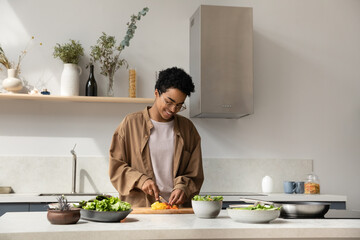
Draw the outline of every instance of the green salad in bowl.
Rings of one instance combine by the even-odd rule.
[[[221,196],[212,196],[208,195],[204,196],[196,195],[192,198],[192,202],[191,200],[193,210],[196,216],[200,218],[215,218],[219,215],[220,211],[222,208],[222,203],[223,197]]]
[[[214,196],[206,195],[204,196],[196,195],[191,199],[194,201],[221,201],[223,200],[223,196]]]
[[[234,207],[231,209],[244,210],[280,210],[281,207],[276,207],[273,205],[265,205],[257,204],[256,206],[252,205],[241,207]]]
[[[88,210],[103,211],[127,211],[131,209],[131,204],[120,200],[118,197],[99,195],[94,199],[87,201],[83,201],[79,203],[78,207],[84,209]]]
[[[249,205],[241,205],[231,206],[227,208],[227,212],[229,216],[233,220],[237,222],[248,223],[267,223],[274,220],[280,216],[280,208],[282,207],[277,207],[273,205],[263,205],[259,204],[255,205],[251,205],[247,204]]]
[[[86,201],[82,201],[75,207],[81,208],[81,218],[87,220],[103,222],[118,222],[126,218],[128,214],[132,211],[131,204],[120,200],[118,197],[109,196],[105,195],[100,195],[93,199]]]

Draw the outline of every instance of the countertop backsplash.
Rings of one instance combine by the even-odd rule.
[[[70,193],[72,189],[72,156],[0,156],[1,167],[0,170],[0,186],[11,186],[15,193]],[[76,188],[76,192],[85,193],[95,193],[112,192],[116,191],[109,180],[108,171],[108,159],[104,157],[81,157],[77,156]]]
[[[205,158],[203,161],[205,180],[201,192],[261,192],[261,184],[262,178],[266,175],[272,177],[274,185],[273,190],[274,194],[283,192],[282,182],[285,180],[292,180],[297,181],[304,180],[305,176],[313,170],[313,160],[295,159],[231,159]],[[11,186],[15,193],[70,193],[72,184],[72,156],[0,156],[0,186]],[[109,160],[105,157],[77,157],[76,191],[82,193],[104,193],[116,191],[109,180],[108,171],[108,166]]]
[[[265,175],[270,176],[273,180],[273,193],[283,193],[283,181],[304,181],[307,175],[313,171],[313,160],[299,159],[232,159],[226,158],[222,159],[216,158],[205,158],[203,161],[205,180],[201,190],[203,192],[253,192],[258,193],[262,192],[262,180]]]

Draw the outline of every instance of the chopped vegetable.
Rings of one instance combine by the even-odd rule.
[[[213,197],[209,195],[202,196],[198,195],[195,195],[192,200],[197,201],[221,201],[223,200],[223,196],[213,196]]]
[[[157,201],[155,202],[151,205],[151,209],[154,210],[172,209],[178,209],[177,205],[170,205],[166,203],[161,203]]]
[[[76,207],[82,208],[87,210],[106,211],[127,211],[131,209],[131,204],[128,203],[120,200],[118,197],[111,197],[113,196],[107,197],[108,196],[98,195],[94,200],[84,201],[80,202],[78,206],[77,204]]]
[[[233,208],[231,209],[246,210],[280,210],[281,207],[276,207],[272,205],[265,205],[257,204],[256,206],[252,205],[247,207],[239,208]]]

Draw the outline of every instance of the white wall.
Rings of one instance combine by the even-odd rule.
[[[149,14],[138,23],[138,28],[130,47],[123,52],[123,56],[137,69],[139,80],[138,97],[153,97],[154,71],[175,65],[189,70],[189,18],[200,4],[206,4],[253,7],[254,15],[254,88],[255,114],[238,120],[214,119],[192,119],[202,136],[203,156],[216,158],[313,159],[315,172],[320,176],[322,193],[348,195],[348,208],[360,209],[360,190],[357,185],[360,181],[360,126],[360,0],[322,0],[314,1],[276,0],[232,1],[168,0],[134,1],[98,0],[56,1],[36,0],[0,0],[0,43],[14,60],[33,34],[43,44],[42,48],[34,45],[22,63],[22,78],[38,88],[47,87],[54,95],[59,94],[59,82],[62,66],[60,61],[52,57],[53,45],[66,42],[69,38],[80,40],[87,52],[80,65],[85,66],[89,57],[89,48],[103,31],[122,39],[129,16],[146,6],[150,8]],[[77,142],[77,154],[83,156],[106,156],[113,130],[126,114],[144,108],[143,104],[69,103],[10,101],[0,100],[0,155],[69,155],[70,148]],[[115,96],[127,96],[127,72],[122,68],[117,74]],[[98,73],[96,78],[101,88],[99,93],[104,93],[105,82]],[[86,70],[81,77],[82,91],[88,75]],[[0,80],[6,76],[1,71]]]

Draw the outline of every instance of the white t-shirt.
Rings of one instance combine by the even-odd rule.
[[[173,189],[173,168],[174,146],[174,121],[166,122],[158,122],[151,119],[154,126],[151,130],[149,141],[149,146],[152,165],[155,177],[155,181],[160,191],[160,195],[164,197],[167,201],[168,200]]]

